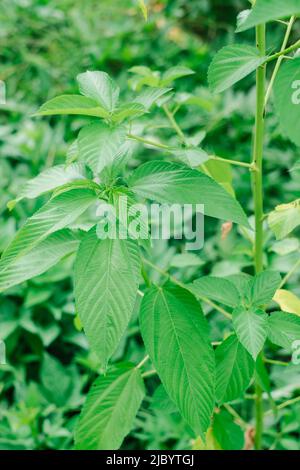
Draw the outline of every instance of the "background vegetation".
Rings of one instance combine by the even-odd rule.
[[[0,79],[5,81],[7,88],[7,104],[0,109],[0,253],[5,248],[22,222],[39,207],[45,199],[21,202],[11,214],[5,204],[15,198],[21,185],[47,167],[64,162],[66,152],[82,122],[80,117],[33,118],[32,115],[43,102],[59,94],[77,92],[76,75],[89,69],[106,71],[117,80],[123,90],[138,86],[129,68],[142,65],[162,72],[175,65],[183,65],[194,70],[195,74],[177,81],[175,87],[178,104],[178,119],[184,132],[194,142],[204,142],[206,149],[217,155],[246,162],[250,160],[254,105],[253,77],[248,78],[239,85],[222,95],[212,96],[207,87],[207,70],[214,53],[224,45],[233,41],[237,13],[248,6],[244,0],[166,0],[150,1],[150,19],[145,23],[134,1],[122,0],[50,0],[2,0],[0,7]],[[88,344],[75,319],[71,272],[73,259],[69,257],[47,273],[9,291],[0,297],[0,339],[4,340],[7,348],[7,364],[0,366],[0,449],[68,449],[73,447],[72,431],[87,390],[99,370],[97,360],[89,351]],[[154,245],[156,263],[183,281],[190,281],[202,274],[227,275],[243,271],[252,274],[251,240],[241,238],[236,228],[224,236],[221,225],[206,218],[205,248],[194,256],[182,256],[180,244],[160,242]],[[269,345],[266,354],[271,383],[277,390],[270,398],[270,384],[265,379],[265,422],[264,447],[276,449],[299,449],[300,419],[300,402],[273,412],[275,405],[298,396],[300,366],[292,365],[285,352]],[[153,397],[144,402],[133,431],[123,444],[125,449],[177,449],[201,447],[165,395],[156,378],[151,376],[147,383]],[[268,116],[265,159],[266,185],[265,197],[267,213],[278,204],[300,198],[299,172],[288,171],[299,158],[299,150],[280,136],[271,105]],[[299,257],[299,241],[295,232],[288,243],[277,243],[270,235],[265,248],[269,266],[286,275]],[[254,212],[250,202],[248,169],[224,166],[215,177],[228,188],[233,184],[237,196],[247,213]],[[114,358],[139,362],[145,355],[134,314],[128,332]],[[159,134],[165,143],[172,145],[177,140],[164,114],[157,108],[146,135]],[[226,334],[226,321],[215,311],[205,306],[206,312],[210,315],[213,341],[220,341]],[[248,399],[234,404],[240,415],[247,421],[253,416],[253,391],[250,387]],[[284,27],[279,23],[269,29],[268,44],[271,50],[280,47]],[[240,446],[251,446],[251,431],[243,421],[231,431],[241,433]],[[300,296],[299,274],[295,273],[288,280],[288,288]],[[157,151],[141,147],[138,156],[142,161],[159,155]],[[253,42],[253,33],[251,29],[243,38]],[[158,273],[149,271],[148,275],[157,280]],[[226,442],[226,426],[221,426]],[[299,24],[294,32],[299,37]]]

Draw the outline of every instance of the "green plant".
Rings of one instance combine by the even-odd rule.
[[[264,247],[263,178],[262,166],[265,104],[271,89],[265,90],[265,66],[275,60],[280,65],[282,57],[296,49],[299,43],[287,48],[287,35],[281,52],[267,56],[265,50],[265,28],[261,23],[300,12],[296,1],[286,2],[284,7],[274,0],[275,16],[270,17],[266,2],[258,0],[251,14],[243,15],[239,27],[240,31],[256,24],[258,49],[239,45],[225,47],[214,59],[209,72],[210,85],[213,91],[222,91],[257,69],[257,95],[253,158],[249,163],[225,159],[208,153],[199,147],[199,141],[191,143],[179,126],[175,117],[178,104],[173,104],[171,88],[175,79],[191,75],[192,71],[184,67],[176,67],[162,74],[145,67],[134,67],[131,83],[138,93],[129,101],[119,104],[119,88],[105,72],[87,72],[78,76],[80,95],[63,95],[49,101],[39,109],[38,115],[73,114],[93,118],[80,131],[67,156],[67,164],[48,169],[26,184],[16,200],[8,204],[11,209],[23,198],[33,198],[48,192],[53,192],[51,199],[27,221],[2,256],[0,264],[0,289],[4,291],[51,268],[61,259],[76,252],[74,283],[77,313],[92,348],[100,360],[103,372],[90,390],[75,432],[75,443],[78,448],[118,448],[129,431],[145,393],[143,380],[157,373],[165,389],[195,434],[204,441],[207,430],[212,427],[216,447],[239,448],[243,445],[241,430],[244,424],[229,404],[245,393],[255,374],[256,386],[256,447],[261,448],[262,424],[262,391],[267,391],[263,350],[266,340],[290,350],[294,341],[299,339],[300,322],[296,315],[280,312],[265,312],[282,283],[279,274],[264,269],[263,252]],[[99,225],[94,207],[104,201],[118,207],[121,195],[127,195],[132,202],[148,199],[162,203],[205,204],[205,215],[239,224],[245,237],[252,233],[247,217],[228,186],[222,186],[212,177],[225,163],[245,168],[252,173],[255,215],[254,276],[243,274],[221,278],[205,276],[186,285],[153,263],[150,246],[131,237],[103,240],[97,237]],[[127,326],[138,296],[143,297],[140,310],[140,327],[146,348],[155,369],[141,373],[148,356],[137,365],[120,364],[105,370]],[[172,146],[144,136],[143,129],[153,106],[157,106],[166,116],[178,137],[176,145]],[[208,324],[199,302],[209,304],[231,322],[233,333],[214,350],[210,338]],[[269,224],[279,239],[298,226],[293,214],[298,214],[299,204],[295,202],[287,207],[277,209],[268,216]],[[142,164],[132,171],[133,157],[137,152],[135,142],[161,150],[171,161],[153,161]],[[284,67],[295,67],[295,81],[298,71],[296,58],[284,66],[275,83],[278,113],[285,123],[289,101],[279,97],[286,84]],[[158,286],[152,284],[147,271],[149,267],[159,272],[166,281]],[[228,443],[220,431],[229,422],[237,439]],[[226,409],[212,417],[216,405]],[[232,414],[241,426],[237,429],[231,418]],[[276,65],[273,76],[277,74],[280,67]],[[287,27],[290,32],[294,16]],[[218,304],[229,307],[230,313]],[[141,127],[134,126],[138,119]]]

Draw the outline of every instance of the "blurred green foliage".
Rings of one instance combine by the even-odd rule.
[[[196,74],[176,82],[177,117],[186,135],[198,142],[204,141],[206,150],[219,156],[245,161],[250,158],[254,105],[253,76],[221,96],[213,96],[208,92],[206,76],[208,65],[215,52],[226,43],[233,42],[236,16],[249,3],[242,0],[211,0],[154,0],[149,2],[149,18],[146,24],[134,0],[86,0],[2,0],[0,7],[0,79],[6,82],[7,103],[0,111],[0,253],[5,248],[22,222],[40,206],[43,200],[21,202],[11,214],[6,207],[8,201],[15,198],[22,184],[43,169],[64,162],[67,149],[79,128],[83,118],[53,117],[49,119],[33,118],[32,113],[45,101],[59,94],[76,92],[75,75],[86,70],[104,70],[116,78],[124,90],[136,84],[129,70],[132,66],[143,65],[162,72],[173,65],[183,65],[194,70]],[[6,342],[7,365],[0,365],[0,449],[72,449],[72,431],[87,390],[99,370],[97,359],[89,351],[86,340],[76,321],[71,276],[73,258],[67,258],[49,272],[9,291],[0,297],[0,339]],[[204,249],[197,254],[198,262],[191,263],[189,258],[180,258],[180,246],[159,242],[154,249],[154,261],[186,282],[203,274],[228,275],[242,271],[252,273],[251,243],[232,230],[224,240],[221,235],[221,227],[207,219]],[[192,447],[192,435],[160,387],[155,377],[147,381],[152,397],[146,401],[138,415],[135,428],[123,445],[126,449],[179,449]],[[268,111],[265,168],[267,183],[265,198],[268,212],[277,205],[300,197],[299,172],[288,172],[300,156],[299,150],[279,135],[277,122],[271,105]],[[276,449],[299,449],[300,404],[279,411],[278,416],[268,415],[264,445]],[[271,379],[277,390],[273,398],[277,401],[291,397],[300,388],[299,366],[280,367],[270,365]],[[246,211],[252,211],[248,171],[243,169],[231,170],[225,165],[223,171],[214,176],[222,183],[231,182]],[[144,355],[135,312],[128,332],[114,358],[138,362]],[[284,274],[288,272],[299,255],[299,245],[292,251],[274,249],[274,238],[267,239],[266,252],[270,266]],[[170,146],[176,139],[163,114],[158,109],[146,123],[148,135],[160,136]],[[219,341],[226,333],[226,325],[219,315],[206,309],[211,316],[213,341]],[[278,24],[269,31],[268,48],[272,50],[279,46],[283,32],[282,25]],[[236,404],[245,417],[252,415],[252,400]],[[295,294],[300,294],[299,274],[293,274],[288,283]],[[268,356],[288,360],[284,352],[269,346]],[[142,160],[151,159],[156,150],[141,149],[138,157]],[[248,32],[241,40],[253,41],[253,32]],[[157,280],[157,274],[149,271],[148,275]]]

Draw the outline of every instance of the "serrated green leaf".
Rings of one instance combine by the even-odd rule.
[[[298,131],[300,124],[300,58],[295,58],[295,59],[287,61],[281,67],[276,79],[274,86],[274,99],[275,109],[278,115],[281,129],[284,135],[294,142],[298,147],[300,144],[300,134]]]
[[[244,446],[244,433],[242,429],[234,422],[232,417],[226,410],[221,410],[220,412],[215,414],[213,424],[213,433],[215,438],[219,445],[222,450],[242,450]]]
[[[268,217],[268,222],[271,229],[275,235],[277,240],[279,240],[285,237],[297,227],[300,225],[300,199],[299,199],[288,204],[283,204],[276,207],[275,210],[270,213]]]
[[[275,293],[279,286],[281,281],[281,277],[279,273],[274,271],[264,271],[255,276],[251,276],[244,273],[228,276],[226,279],[232,283],[238,291],[240,299],[240,304],[253,308],[260,307],[271,302]]]
[[[241,32],[260,24],[266,23],[277,19],[284,18],[300,13],[300,7],[299,0],[256,0],[255,4],[252,9],[251,12],[243,22],[238,26],[237,32]]]
[[[92,169],[94,173],[99,174],[102,170],[125,152],[126,148],[125,142],[126,136],[126,129],[123,127],[107,127],[104,123],[96,122],[82,128],[78,137],[78,145],[80,158]]]
[[[37,116],[60,115],[81,115],[98,117],[103,118],[108,118],[110,114],[95,101],[89,98],[83,96],[77,95],[62,95],[54,98],[50,100],[43,104],[35,114]]]
[[[101,364],[105,368],[109,359],[114,352],[127,326],[134,307],[139,283],[140,265],[140,257],[137,243],[131,239],[101,239],[97,238],[95,226],[84,238],[78,250],[75,265],[75,300],[78,313],[91,347],[99,357]]]
[[[248,220],[243,210],[237,201],[212,179],[206,175],[196,170],[181,164],[157,161],[146,163],[137,168],[132,174],[129,180],[129,186],[134,193],[140,196],[163,203],[194,204],[204,204],[204,213],[215,218],[232,221],[248,227]]]
[[[0,273],[3,286],[6,282],[6,276],[11,279],[11,267],[15,262],[19,262],[20,258],[28,254],[38,245],[50,235],[66,227],[74,221],[94,203],[97,199],[94,191],[87,189],[74,189],[54,197],[33,215],[18,232],[12,242],[4,252],[0,261]]]
[[[167,413],[178,413],[178,409],[174,403],[170,398],[164,388],[162,384],[160,384],[155,390],[155,391],[151,399],[151,409],[155,410],[159,410],[160,412]]]
[[[107,73],[100,71],[88,71],[78,75],[77,79],[79,86],[80,93],[94,100],[109,113],[113,112],[118,102],[120,89]]]
[[[243,307],[238,307],[233,312],[232,319],[233,317],[233,325],[238,338],[242,344],[255,360],[262,349],[264,345],[267,335],[268,316],[265,312],[259,309],[247,309]]]
[[[150,75],[154,73],[149,67],[145,66],[134,66],[129,69],[129,72],[145,77]]]
[[[220,405],[224,403],[229,402],[241,397],[249,385],[254,372],[254,368],[255,364],[251,356],[239,341],[235,335],[231,335],[217,347],[215,352],[216,356],[216,399]]]
[[[296,238],[291,238],[293,237],[275,242],[270,248],[269,251],[271,251],[281,256],[284,256],[289,254],[295,252],[299,251],[300,247],[300,241]]]
[[[146,110],[149,110],[156,101],[160,98],[165,95],[173,89],[171,88],[156,88],[146,87],[134,100],[134,102],[137,103],[141,104]]]
[[[121,147],[119,152],[113,156],[111,163],[107,162],[106,166],[102,169],[100,174],[100,178],[105,184],[109,186],[120,177],[120,176],[124,171],[128,162],[132,155],[135,146],[134,141],[127,139]]]
[[[149,227],[147,218],[142,218],[139,222],[139,230],[137,235],[136,231],[132,230],[130,224],[134,212],[133,207],[137,202],[137,201],[133,194],[129,191],[127,187],[118,186],[112,190],[111,194],[114,208],[116,209],[116,217],[118,218],[118,222],[128,234],[129,238],[136,239],[139,243],[143,244],[150,243],[149,234]],[[126,197],[126,202],[125,204],[124,197]],[[125,219],[126,221],[125,225],[124,223]]]
[[[74,163],[67,167],[64,165],[58,165],[45,170],[33,179],[29,180],[21,190],[16,200],[10,201],[9,206],[11,208],[18,202],[25,198],[29,198],[30,199],[35,198],[42,194],[49,192],[72,181],[81,180],[86,178],[84,166],[83,164]]]
[[[17,257],[13,262],[8,265],[7,269],[0,270],[0,292],[41,274],[45,272],[53,266],[57,264],[61,259],[70,254],[75,252],[78,248],[80,240],[74,233],[69,230],[65,229],[52,234],[27,253],[20,257]]]
[[[115,109],[116,110],[112,113],[111,118],[112,122],[117,123],[121,123],[125,120],[130,120],[138,117],[141,116],[147,112],[143,105],[139,103],[134,102],[132,103],[125,104]]]
[[[250,8],[245,10],[243,10],[238,14],[237,19],[237,30],[239,29],[246,20],[251,12]]]
[[[203,149],[194,147],[189,148],[175,149],[170,152],[180,161],[188,166],[192,168],[196,168],[203,164],[204,163],[210,158],[209,156]]]
[[[176,79],[191,75],[195,73],[194,71],[186,67],[182,66],[174,66],[167,70],[162,76],[160,83],[161,86],[164,87],[171,85]]]
[[[75,445],[77,450],[114,450],[120,447],[125,437],[130,431],[133,426],[135,417],[137,413],[145,394],[144,386],[140,371],[132,366],[128,365],[118,365],[109,370],[107,374],[96,379],[91,388],[88,394],[77,425],[75,429]]]
[[[160,87],[160,80],[161,74],[157,71],[152,71],[149,67],[141,66],[135,66],[128,70],[130,72],[137,75],[138,76],[135,76],[129,81],[131,85],[134,90],[140,90],[144,84],[150,87],[154,87],[156,88]]]
[[[221,162],[211,158],[205,162],[203,166],[206,174],[207,174],[224,188],[228,192],[233,196],[235,196],[234,189],[232,185],[233,177],[232,166],[228,163]]]
[[[219,302],[227,306],[231,307],[235,307],[239,304],[240,300],[239,293],[233,283],[226,279],[212,276],[204,276],[200,278],[193,281],[193,283],[188,285],[189,290],[190,290],[196,295],[203,296],[215,301]]]
[[[279,273],[274,271],[263,271],[254,277],[251,288],[251,294],[250,298],[252,306],[258,307],[271,302],[274,296],[277,289],[278,289],[281,282],[281,277]]]
[[[94,181],[90,179],[80,179],[82,180],[78,180],[72,181],[61,186],[60,186],[54,190],[53,195],[52,197],[56,197],[61,194],[71,191],[75,189],[82,189],[91,190],[95,192],[96,194],[103,189],[103,185],[100,185]]]
[[[55,404],[60,407],[64,406],[67,398],[70,394],[72,390],[72,377],[67,368],[54,357],[46,353],[44,353],[42,365],[41,370],[41,382],[43,393],[47,398],[51,402]]]
[[[265,62],[266,58],[265,56],[261,56],[255,47],[244,45],[233,45],[231,46],[226,46],[216,54],[209,68],[208,74],[208,78],[210,89],[215,93],[219,93],[225,90],[244,78],[258,68],[261,64]]]
[[[162,288],[152,287],[145,295],[142,301],[140,317],[141,330],[146,348],[164,386],[171,399],[175,402],[182,415],[196,433],[203,437],[209,426],[214,403],[215,371],[214,354],[210,343],[207,324],[199,303],[188,291],[179,287],[169,285]]]
[[[78,147],[78,143],[77,138],[68,148],[66,156],[66,165],[68,166],[78,159],[79,154]]]
[[[300,318],[296,315],[284,312],[273,312],[268,318],[268,337],[271,342],[288,350],[292,350],[293,342],[299,340],[300,340]]]
[[[253,276],[250,275],[245,273],[240,273],[238,274],[234,274],[227,276],[226,275],[226,279],[233,283],[235,287],[238,291],[240,296],[243,300],[249,300],[251,289],[251,287],[253,283]]]

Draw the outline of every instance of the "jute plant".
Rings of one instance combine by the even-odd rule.
[[[264,420],[263,393],[270,394],[265,379],[267,373],[264,349],[266,341],[292,352],[294,342],[300,339],[300,319],[298,315],[268,308],[290,275],[282,280],[279,273],[269,270],[264,261],[265,232],[271,230],[278,240],[284,238],[300,224],[300,202],[292,201],[275,208],[267,217],[264,213],[264,173],[263,166],[264,144],[264,121],[268,113],[268,101],[273,97],[282,132],[296,144],[300,145],[300,58],[293,54],[300,45],[300,41],[288,46],[293,25],[300,10],[300,0],[256,0],[250,10],[242,12],[238,20],[238,33],[254,27],[256,31],[256,45],[235,44],[224,47],[214,58],[208,72],[209,85],[213,93],[220,93],[252,73],[256,72],[256,107],[252,157],[247,163],[211,155],[185,136],[175,116],[178,105],[173,100],[174,80],[193,74],[191,70],[179,65],[161,74],[143,66],[131,69],[133,86],[140,91],[128,102],[122,102],[117,84],[103,71],[85,72],[77,77],[80,94],[59,96],[45,103],[37,112],[38,116],[65,115],[80,115],[88,118],[68,152],[65,165],[58,165],[46,170],[26,184],[15,201],[9,203],[11,209],[24,198],[34,198],[47,192],[52,193],[48,202],[29,218],[3,254],[0,263],[0,290],[4,291],[46,271],[64,257],[76,253],[74,272],[74,285],[76,312],[92,349],[97,355],[102,367],[102,372],[89,391],[75,430],[75,444],[78,449],[118,449],[132,428],[137,413],[147,391],[146,380],[154,375],[158,376],[166,391],[195,435],[195,448],[238,448],[244,445],[240,435],[251,426],[236,413],[231,403],[244,396],[249,387],[254,387],[255,411],[255,447],[261,450]],[[131,205],[151,201],[163,204],[203,204],[205,215],[239,225],[242,233],[253,233],[253,276],[244,273],[224,277],[204,276],[187,285],[156,266],[151,258],[151,244],[133,236],[128,229],[125,237],[99,237],[102,221],[95,217],[100,204],[109,203],[118,209],[120,198],[125,195]],[[254,226],[234,195],[215,180],[207,162],[217,165],[229,164],[251,172],[254,215]],[[119,363],[111,365],[110,360],[127,328],[133,311],[139,303],[140,330],[145,346],[145,358],[138,364]],[[158,107],[165,115],[177,136],[177,146],[171,146],[144,134],[136,124],[142,118],[151,120],[152,107]],[[209,323],[202,310],[201,304],[207,304],[226,318],[231,333],[216,347],[211,342]],[[281,50],[268,55],[266,44],[266,24],[289,17],[289,22],[283,21],[286,32]],[[132,169],[132,156],[138,152],[137,143],[162,153],[164,159],[151,160]],[[155,285],[146,274],[149,267],[162,275],[160,285]],[[225,427],[231,429],[232,440],[229,445],[219,430]],[[89,213],[89,223],[84,226],[75,223],[81,215]],[[267,85],[266,76],[267,67],[272,72]],[[151,362],[149,371],[143,368]]]

